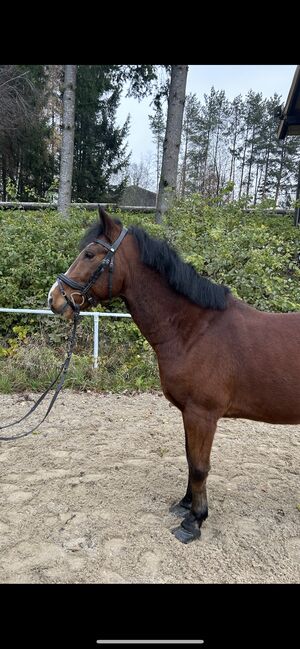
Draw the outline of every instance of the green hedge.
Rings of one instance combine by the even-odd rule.
[[[300,229],[293,226],[293,217],[265,211],[267,206],[270,210],[270,201],[263,204],[250,213],[245,210],[245,201],[228,203],[225,193],[221,199],[206,200],[198,194],[178,203],[168,216],[166,230],[169,241],[173,241],[186,260],[192,263],[199,272],[219,283],[227,284],[234,294],[259,309],[270,311],[300,311],[300,272],[298,256],[300,249]]]

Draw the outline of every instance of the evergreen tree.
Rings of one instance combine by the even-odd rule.
[[[204,195],[213,196],[217,195],[220,188],[224,181],[221,177],[222,172],[224,173],[222,157],[222,133],[225,127],[225,120],[228,110],[228,103],[226,99],[224,91],[217,91],[212,87],[209,95],[204,94],[204,104],[201,110],[203,135],[204,137],[204,156],[202,169],[200,171],[200,186],[201,190]]]
[[[240,158],[243,147],[243,135],[244,131],[243,124],[243,113],[244,115],[242,95],[238,95],[229,105],[227,124],[224,134],[227,145],[227,154],[230,153],[230,168],[228,181],[233,183],[232,196],[233,200],[235,197],[236,173],[238,166],[238,162]]]
[[[246,150],[245,168],[246,172],[244,185],[245,189],[245,193],[247,197],[254,195],[254,181],[255,165],[260,144],[260,138],[263,127],[264,110],[265,106],[262,96],[262,93],[254,93],[251,89],[246,98],[246,104],[247,108],[246,112],[247,118],[247,141],[245,142]]]
[[[149,116],[150,128],[153,134],[153,139],[156,146],[156,192],[158,192],[159,182],[161,167],[164,135],[166,127],[166,122],[163,108],[160,102],[155,108],[154,114]]]
[[[181,149],[180,172],[179,190],[182,197],[187,193],[191,193],[199,191],[199,179],[201,164],[204,158],[203,147],[203,132],[201,118],[201,105],[195,94],[190,93],[186,98],[183,125]]]
[[[271,198],[281,205],[285,200],[291,201],[296,185],[300,143],[298,138],[290,138],[283,142],[277,140],[277,123],[274,117],[274,108],[280,104],[280,97],[276,94],[268,99],[263,99],[262,94],[250,91],[244,99],[241,95],[228,102],[223,91],[216,91],[213,87],[209,95],[204,95],[204,103],[202,107],[196,95],[187,95],[184,115],[180,167],[180,194],[196,192],[215,197],[226,183],[233,183],[231,198],[240,198],[242,194],[254,203],[264,198]]]
[[[91,202],[111,199],[116,200],[123,186],[122,182],[113,189],[110,185],[112,176],[125,169],[128,164],[128,157],[125,152],[126,146],[124,141],[128,131],[128,118],[122,127],[115,127],[116,111],[120,101],[121,83],[113,78],[111,66],[83,65],[78,67],[75,118],[74,167],[73,178],[73,200],[91,201]]]

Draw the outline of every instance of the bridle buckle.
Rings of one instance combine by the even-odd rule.
[[[69,296],[73,303],[75,307],[79,307],[83,306],[83,305],[85,301],[85,296],[81,293],[79,291],[75,291],[70,294],[70,296]],[[79,295],[81,298],[81,303],[76,303],[73,297],[75,295]]]

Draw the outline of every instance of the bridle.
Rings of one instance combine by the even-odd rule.
[[[84,304],[85,300],[92,306],[96,306],[97,303],[92,295],[89,295],[89,291],[94,284],[107,267],[109,273],[108,277],[109,301],[112,296],[112,278],[114,267],[114,256],[121,243],[128,232],[127,228],[123,227],[121,232],[117,239],[111,244],[108,243],[100,239],[96,239],[92,242],[102,246],[109,251],[89,279],[86,284],[81,284],[73,280],[64,274],[59,274],[57,280],[59,289],[66,302],[60,313],[62,314],[69,305],[74,312],[79,312],[81,306]],[[74,289],[76,289],[68,296],[64,290],[63,283]],[[73,296],[80,295],[81,297],[81,304],[76,303]]]

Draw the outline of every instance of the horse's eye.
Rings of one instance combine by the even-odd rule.
[[[90,252],[91,251],[86,251],[85,253],[85,257],[89,259],[92,259],[94,257],[94,253]]]

